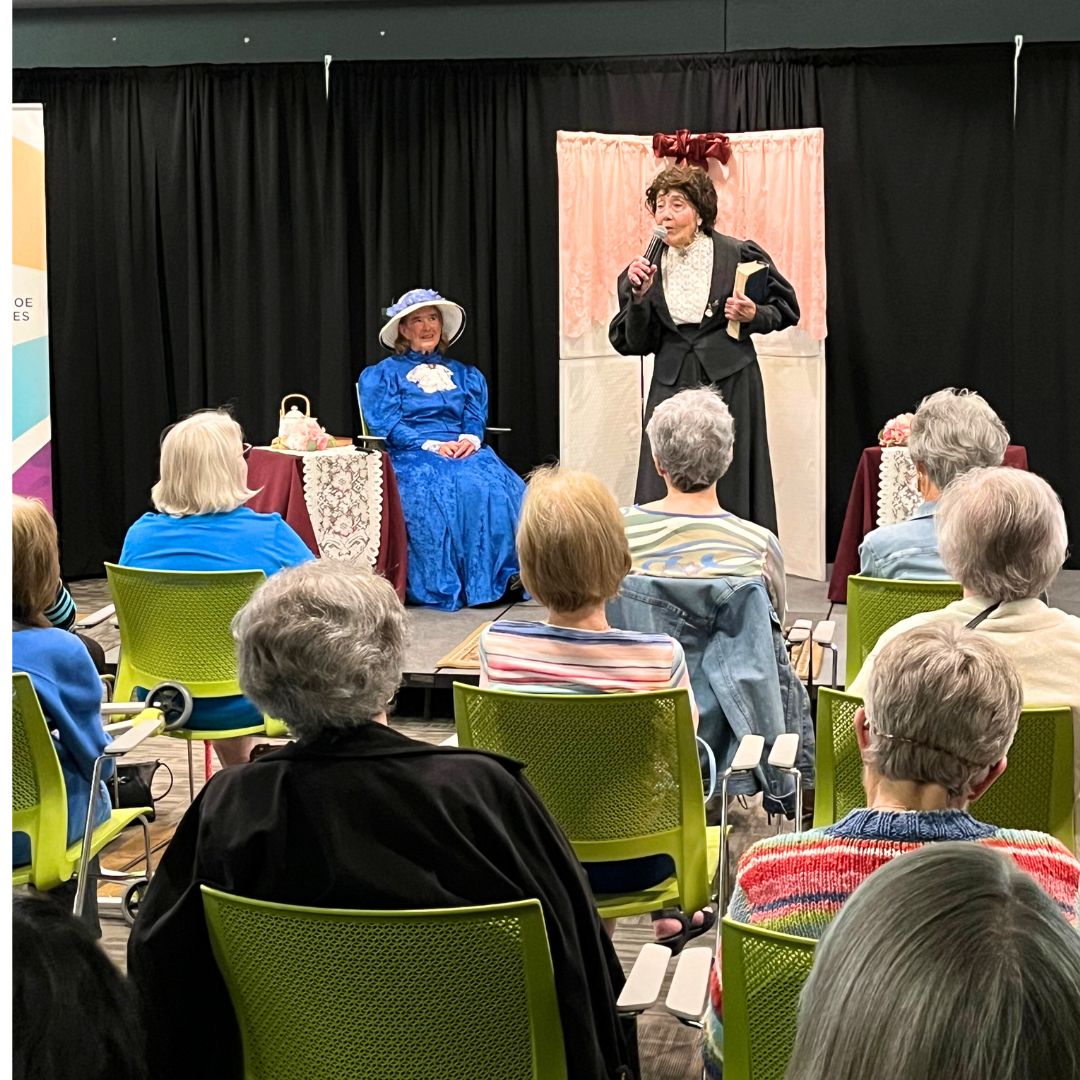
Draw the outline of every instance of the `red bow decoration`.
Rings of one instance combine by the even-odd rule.
[[[675,157],[677,164],[686,163],[705,166],[708,158],[714,158],[726,165],[731,155],[730,140],[726,134],[715,132],[692,136],[687,129],[679,129],[673,134],[655,133],[653,137],[653,152],[658,157]]]

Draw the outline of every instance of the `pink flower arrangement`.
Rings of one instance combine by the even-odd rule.
[[[310,417],[296,423],[282,441],[282,445],[288,449],[298,451],[308,451],[323,450],[334,444],[331,436],[314,419]]]
[[[909,412],[901,414],[889,420],[878,434],[879,445],[885,447],[906,446],[910,433],[913,414]]]

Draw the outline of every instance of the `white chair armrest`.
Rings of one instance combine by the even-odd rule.
[[[115,615],[115,605],[111,603],[84,617],[76,624],[79,629],[91,628],[103,622],[107,619]]]
[[[443,740],[437,745],[444,746],[455,747],[459,745],[458,736],[456,731],[444,740]]]
[[[756,734],[749,734],[743,737],[733,758],[730,767],[730,772],[749,771],[759,766],[765,743],[764,737]]]
[[[699,1022],[704,1012],[708,988],[708,977],[713,958],[713,950],[707,947],[686,948],[680,955],[665,1002],[665,1008],[680,1019],[692,1022]]]
[[[104,755],[108,757],[119,757],[133,750],[148,738],[159,734],[164,730],[165,722],[164,717],[156,710],[146,710],[143,721],[138,723],[138,717],[131,728],[122,734],[104,749]]]
[[[813,633],[813,641],[818,644],[823,645],[829,645],[833,643],[835,632],[835,622],[831,621],[823,621],[818,623]]]
[[[623,1013],[639,1013],[651,1007],[658,1000],[671,956],[670,948],[654,943],[648,943],[643,946],[636,959],[617,1002],[618,1010]]]
[[[778,769],[793,770],[799,747],[799,735],[791,731],[777,737],[770,752],[768,759],[768,764]]]

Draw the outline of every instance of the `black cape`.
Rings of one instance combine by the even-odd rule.
[[[629,1044],[614,1005],[624,977],[610,942],[602,929],[579,861],[515,762],[485,753],[419,744],[381,725],[365,724],[336,739],[289,745],[247,765],[216,774],[187,811],[154,877],[130,936],[128,962],[145,1004],[151,1071],[153,1077],[241,1076],[240,1039],[226,989],[212,958],[199,889],[201,883],[244,896],[297,905],[378,909],[443,907],[538,898],[543,907],[551,949],[570,1076],[585,1078],[633,1077],[637,1048]]]
[[[654,370],[643,423],[647,424],[656,406],[682,389],[710,383],[721,392],[735,420],[734,456],[728,471],[717,485],[718,499],[725,510],[777,532],[776,514],[762,382],[750,333],[769,333],[798,323],[800,311],[793,287],[777,271],[767,253],[753,242],[739,240],[713,232],[713,271],[706,314],[699,325],[676,325],[669,312],[660,275],[640,302],[634,302],[625,270],[618,278],[619,310],[609,326],[609,341],[623,355],[655,355]],[[751,260],[768,264],[765,281],[755,292],[757,311],[753,322],[743,325],[739,341],[727,336],[723,302],[732,295],[737,264]],[[667,490],[654,468],[648,439],[643,428],[635,502],[644,503],[663,498]]]

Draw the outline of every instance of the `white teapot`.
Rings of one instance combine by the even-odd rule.
[[[286,395],[282,400],[279,409],[279,425],[278,436],[282,441],[290,434],[292,430],[306,420],[310,419],[317,422],[316,418],[311,416],[309,399],[303,394],[295,393]],[[305,402],[305,411],[301,413],[294,403],[286,413],[285,406],[290,399],[299,399]]]

